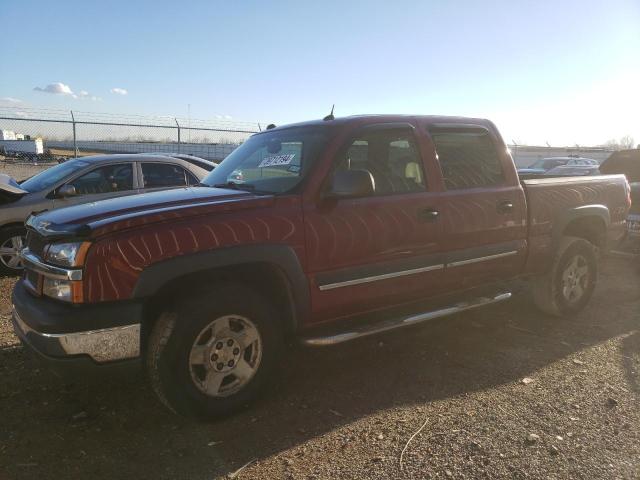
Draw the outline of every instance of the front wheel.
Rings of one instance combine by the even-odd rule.
[[[17,275],[21,273],[23,269],[22,261],[19,256],[22,249],[26,244],[26,230],[22,227],[6,227],[0,230],[0,275]]]
[[[152,387],[162,402],[172,410],[182,415],[208,419],[228,414],[244,407],[262,391],[276,368],[283,345],[282,330],[278,322],[278,318],[271,304],[257,292],[243,286],[218,284],[184,300],[174,308],[161,314],[150,335],[147,352],[147,368]]]
[[[598,270],[596,248],[593,244],[581,238],[567,236],[562,238],[555,255],[550,271],[534,280],[533,293],[535,304],[543,311],[553,315],[560,316],[576,314],[585,308],[593,294],[598,276]]]

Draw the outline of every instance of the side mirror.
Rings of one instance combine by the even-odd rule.
[[[78,195],[74,186],[70,184],[65,184],[58,189],[58,195],[56,195],[60,198],[65,198],[70,197]]]
[[[367,170],[343,170],[335,172],[328,192],[327,197],[332,198],[351,198],[368,196],[373,195],[375,188],[375,183],[372,174]]]

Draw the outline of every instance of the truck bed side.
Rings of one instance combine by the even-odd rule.
[[[528,223],[529,253],[525,269],[525,273],[538,273],[546,271],[553,257],[552,252],[561,235],[571,235],[587,239],[601,248],[605,248],[620,238],[624,234],[626,212],[628,208],[625,185],[627,181],[623,175],[607,175],[588,177],[571,177],[522,180],[528,207]]]

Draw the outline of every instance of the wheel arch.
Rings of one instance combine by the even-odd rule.
[[[232,247],[175,257],[149,266],[141,273],[133,292],[133,298],[144,300],[143,327],[143,338],[147,335],[159,313],[184,295],[193,293],[195,287],[208,283],[223,282],[233,282],[246,285],[265,295],[283,315],[283,327],[288,335],[293,334],[310,310],[310,294],[307,280],[295,251],[291,247],[283,245],[254,245],[252,246]]]
[[[557,249],[563,237],[569,236],[581,238],[588,241],[600,249],[606,248],[606,233],[610,223],[610,213],[608,208],[604,205],[586,205],[570,209],[563,213],[554,226],[553,240],[554,246],[554,250]]]
[[[0,225],[0,231],[9,228],[22,228],[26,230],[26,228],[23,222],[14,221],[10,221],[10,222]]]

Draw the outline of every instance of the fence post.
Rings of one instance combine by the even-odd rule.
[[[176,153],[181,153],[181,131],[180,126],[177,120],[177,118],[174,118],[174,120],[177,126],[178,140],[178,152]]]
[[[78,157],[77,141],[76,130],[76,125],[74,116],[73,111],[70,111],[72,120],[73,136],[73,140],[74,158]]]

